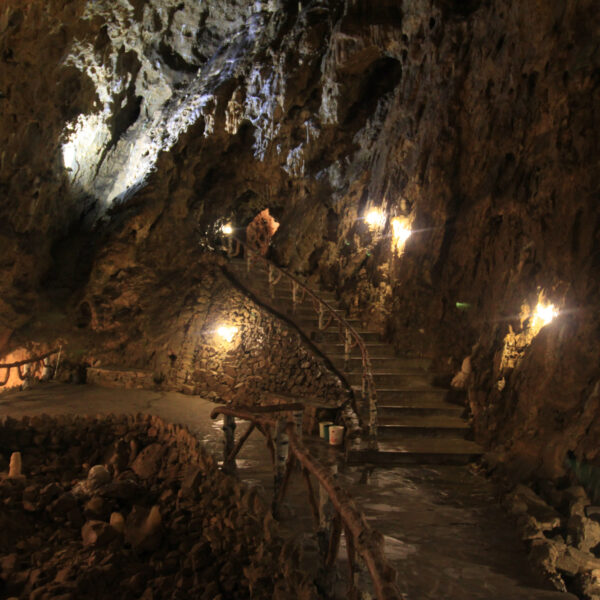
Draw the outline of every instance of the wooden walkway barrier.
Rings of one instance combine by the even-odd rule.
[[[377,600],[398,600],[402,597],[396,585],[396,572],[385,558],[383,536],[369,526],[365,516],[348,493],[337,483],[334,472],[317,460],[303,444],[301,430],[304,405],[298,402],[273,406],[247,407],[222,406],[215,408],[211,414],[212,420],[223,415],[225,439],[224,469],[235,469],[235,458],[255,428],[265,436],[274,467],[273,515],[277,518],[279,508],[284,499],[292,473],[298,467],[305,483],[308,501],[315,523],[325,572],[330,571],[338,558],[341,535],[345,536],[349,570],[349,587],[348,598],[361,598],[358,588],[358,575],[363,564],[370,575]],[[236,443],[234,437],[235,419],[247,421],[248,427]],[[319,494],[315,493],[313,479],[317,481]]]

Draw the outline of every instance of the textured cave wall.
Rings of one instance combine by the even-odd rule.
[[[86,291],[74,313],[77,332],[66,336],[66,355],[70,361],[92,367],[88,380],[105,385],[122,384],[172,390],[209,397],[216,401],[249,404],[270,403],[267,392],[316,400],[321,406],[338,407],[348,404],[349,394],[336,374],[332,373],[321,357],[306,348],[294,327],[275,317],[238,290],[221,270],[224,260],[220,253],[203,252],[193,248],[166,263],[146,249],[114,240],[104,245],[102,253],[96,257]],[[219,326],[232,326],[238,329],[232,342],[225,341],[218,333]],[[119,232],[122,239],[130,237],[130,229]]]
[[[35,181],[2,161],[2,184],[13,201],[14,218],[31,224],[21,229],[5,218],[5,272],[2,317],[8,331],[29,318],[31,304],[47,297],[35,283],[44,277],[48,288],[68,289],[62,328],[87,317],[79,313],[82,300],[103,305],[116,327],[104,329],[96,322],[74,330],[87,344],[95,327],[104,348],[134,348],[144,338],[119,327],[119,305],[133,324],[152,311],[151,288],[167,299],[186,295],[185,273],[197,262],[197,251],[214,247],[217,225],[230,217],[239,228],[267,206],[282,225],[274,239],[273,256],[293,270],[337,289],[346,304],[394,342],[399,352],[429,354],[449,376],[471,355],[467,394],[477,438],[495,450],[495,461],[518,467],[520,474],[560,475],[567,450],[586,461],[598,461],[599,251],[598,128],[599,18],[592,0],[541,2],[418,0],[400,2],[332,1],[289,3],[207,2],[199,11],[195,2],[146,1],[97,4],[95,19],[79,21],[85,3],[69,3],[61,49],[40,78],[39,59],[27,59],[27,52],[45,52],[19,33],[32,16],[7,9],[2,26],[3,57],[25,55],[10,66],[13,78],[61,80],[75,69],[66,113],[52,116],[49,106],[33,103],[46,140],[21,164],[48,173],[48,186],[33,213],[19,178]],[[65,124],[96,113],[103,115],[95,162],[77,174],[56,168]],[[562,310],[561,317],[538,333],[509,368],[502,360],[506,334],[527,328],[522,305],[535,306],[540,292]],[[389,221],[381,233],[369,231],[361,218],[371,205],[410,220],[414,232],[400,256],[392,254]],[[89,235],[69,236],[48,255],[48,240],[84,209],[99,215],[108,210]],[[8,148],[16,148],[28,130],[14,83],[0,102],[12,102],[12,119],[2,119],[3,135],[17,131]],[[20,329],[10,343],[46,337],[43,318]],[[30,3],[50,19],[62,17],[58,5]],[[35,223],[48,223],[39,248],[31,243]],[[62,105],[53,87],[47,94],[54,111]],[[91,65],[106,76],[100,81],[86,75]],[[63,61],[74,48],[80,60]],[[86,42],[102,51],[86,52]],[[73,257],[86,257],[84,269]]]

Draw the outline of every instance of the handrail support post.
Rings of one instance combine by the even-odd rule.
[[[279,511],[278,500],[285,473],[289,450],[289,440],[286,431],[286,420],[280,417],[277,421],[275,437],[275,453],[274,476],[274,486],[272,508],[273,516],[278,519]]]
[[[345,330],[344,351],[344,364],[346,370],[350,359],[351,347],[351,332],[347,329]]]
[[[297,284],[295,280],[292,280],[292,311],[294,315],[296,313],[297,301]]]
[[[234,450],[235,442],[235,433],[236,425],[234,416],[225,414],[224,416],[223,427],[222,427],[224,434],[224,451],[223,470],[227,472],[235,471],[236,466],[235,458],[234,460],[228,460]]]

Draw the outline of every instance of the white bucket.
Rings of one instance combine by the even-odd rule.
[[[328,431],[329,427],[333,425],[333,422],[329,421],[322,421],[324,422],[319,422],[319,437],[325,440],[328,441]]]
[[[341,445],[343,440],[344,434],[344,426],[339,426],[333,425],[329,427],[329,443],[332,445]]]

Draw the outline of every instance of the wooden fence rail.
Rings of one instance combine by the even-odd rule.
[[[396,585],[396,572],[385,558],[383,536],[371,528],[362,512],[347,491],[340,487],[335,478],[335,473],[317,460],[303,444],[301,431],[304,406],[301,402],[280,405],[260,407],[242,407],[224,406],[215,408],[211,414],[212,420],[222,415],[224,419],[223,429],[225,434],[224,469],[235,469],[235,458],[252,432],[257,429],[265,436],[274,467],[273,513],[277,517],[279,508],[284,499],[292,473],[298,466],[305,483],[308,501],[315,522],[325,573],[332,568],[338,557],[341,534],[345,536],[349,570],[349,598],[359,598],[358,579],[361,563],[365,566],[370,576],[377,600],[401,600],[401,595]],[[248,427],[236,444],[235,437],[235,418],[249,422]],[[311,477],[317,481],[320,494],[316,494]]]
[[[20,380],[24,381],[27,375],[27,370],[23,373],[20,367],[38,363],[41,365],[42,370],[48,369],[48,376],[50,377],[49,371],[50,367],[45,361],[51,356],[58,354],[57,360],[54,369],[54,374],[57,371],[60,359],[62,348],[58,348],[38,356],[17,361],[10,363],[0,363],[0,369],[6,369],[6,371],[4,379],[0,379],[0,387],[6,385],[9,379],[12,368],[16,368]]]

